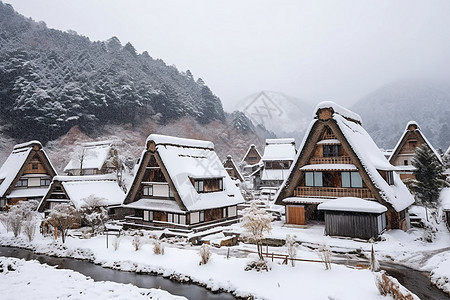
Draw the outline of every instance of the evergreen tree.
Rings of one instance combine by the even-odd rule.
[[[445,175],[443,174],[444,168],[442,164],[431,149],[424,143],[421,148],[416,148],[415,155],[412,160],[412,164],[416,169],[413,173],[416,179],[412,186],[414,191],[424,207],[427,209],[435,209],[438,205],[438,200],[440,192],[447,184]],[[428,219],[428,211],[427,213],[427,221]]]

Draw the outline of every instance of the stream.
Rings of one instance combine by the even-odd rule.
[[[32,251],[18,248],[0,246],[0,256],[11,257],[29,260],[35,260],[52,266],[56,266],[60,269],[68,269],[76,271],[97,281],[109,281],[126,284],[130,283],[141,288],[160,288],[174,295],[178,295],[183,296],[189,299],[206,299],[220,300],[236,299],[232,294],[224,292],[214,293],[205,288],[192,283],[180,283],[163,277],[159,275],[145,274],[109,269],[90,262],[71,258],[65,258],[53,257],[45,255],[36,254]]]
[[[121,283],[130,283],[142,288],[160,288],[169,292],[174,295],[180,295],[190,299],[235,299],[234,296],[227,292],[213,293],[205,288],[192,283],[180,283],[163,277],[159,275],[145,274],[110,269],[94,264],[90,262],[71,258],[62,258],[36,254],[32,251],[13,247],[0,247],[0,256],[19,258],[29,260],[35,260],[62,269],[70,269],[76,271],[97,281],[111,281]],[[387,271],[389,275],[395,277],[398,281],[422,300],[448,300],[450,298],[447,294],[431,285],[429,280],[428,273],[415,270],[402,265],[394,264],[381,263],[382,269]],[[333,261],[336,263],[349,263],[349,261]]]

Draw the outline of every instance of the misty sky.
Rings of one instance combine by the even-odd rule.
[[[175,64],[182,72],[190,68],[195,78],[201,77],[222,100],[226,110],[232,110],[244,97],[262,90],[276,91],[312,102],[331,100],[345,105],[349,105],[380,86],[395,80],[411,78],[450,78],[450,1],[446,0],[333,1],[229,0],[225,1],[207,0],[160,0],[2,0],[11,4],[19,13],[39,21],[44,20],[48,27],[64,30],[71,29],[94,40],[105,40],[116,35],[123,44],[130,41],[139,53],[146,50],[153,58],[160,58],[170,65]]]

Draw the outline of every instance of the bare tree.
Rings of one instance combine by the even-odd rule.
[[[324,244],[320,246],[317,251],[319,256],[322,260],[325,266],[326,270],[330,270],[331,268],[331,252],[328,246]]]
[[[287,248],[288,256],[291,260],[291,264],[293,268],[295,265],[295,261],[294,259],[296,258],[297,250],[295,240],[295,236],[290,236],[289,234],[287,235],[286,236],[286,240],[285,244]]]
[[[86,198],[83,198],[84,203],[80,210],[81,217],[83,222],[90,226],[94,235],[99,229],[103,228],[108,219],[108,212],[106,208],[105,209],[106,203],[106,199],[91,194],[91,195]]]
[[[264,238],[264,233],[270,233],[272,228],[271,224],[272,216],[263,209],[258,207],[255,201],[252,201],[249,208],[244,209],[243,214],[242,226],[244,229],[242,236],[251,242],[254,242],[257,246],[258,255],[260,260],[264,262],[263,254],[262,241]]]
[[[51,212],[47,220],[50,225],[51,225],[59,231],[60,231],[63,243],[65,243],[65,239],[67,235],[69,229],[73,227],[75,223],[79,222],[80,218],[78,211],[71,205],[66,203],[62,203],[55,206]]]
[[[7,214],[7,223],[12,231],[15,237],[19,236],[22,230],[25,220],[31,221],[36,218],[36,213],[35,211],[38,205],[38,202],[34,200],[28,201],[21,201],[15,205],[11,207]]]

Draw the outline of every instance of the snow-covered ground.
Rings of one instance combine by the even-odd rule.
[[[211,261],[205,265],[200,265],[199,246],[193,246],[184,239],[176,238],[165,240],[165,255],[156,255],[153,251],[153,244],[162,232],[140,232],[143,245],[137,252],[134,248],[132,232],[128,231],[121,237],[119,247],[115,251],[113,244],[115,237],[109,237],[109,248],[106,248],[106,237],[101,235],[88,239],[81,238],[74,230],[64,245],[50,236],[45,237],[39,234],[30,244],[23,235],[16,238],[0,225],[0,244],[31,249],[38,253],[64,257],[87,259],[103,266],[127,271],[154,272],[183,281],[192,281],[205,286],[212,290],[222,290],[232,292],[235,296],[246,297],[252,295],[259,299],[291,299],[298,296],[307,299],[387,299],[380,295],[375,285],[373,274],[367,269],[355,269],[346,266],[341,262],[359,260],[363,265],[367,264],[370,251],[373,245],[378,260],[399,263],[418,269],[431,272],[431,279],[438,287],[450,293],[450,234],[444,223],[426,222],[424,208],[413,206],[412,211],[423,219],[425,225],[432,225],[434,231],[413,228],[405,232],[398,230],[391,230],[384,233],[379,241],[372,242],[324,236],[324,225],[313,225],[298,227],[289,227],[284,224],[284,220],[273,222],[273,229],[267,238],[283,240],[289,233],[299,244],[297,248],[297,258],[316,260],[320,259],[316,248],[327,246],[333,251],[332,260],[342,263],[332,265],[332,270],[326,270],[322,263],[314,262],[296,262],[296,266],[282,265],[280,259],[270,262],[271,271],[267,272],[244,271],[250,256],[255,255],[256,246],[242,243],[231,247],[212,248],[213,253]],[[287,254],[286,246],[268,248],[269,253]],[[223,229],[230,233],[241,233],[242,229],[239,223]],[[208,238],[217,242],[223,237],[223,233],[215,233]],[[28,267],[23,267],[22,277],[34,276]],[[63,293],[64,285],[53,285],[54,290],[63,289],[59,293]],[[79,286],[80,292],[87,291],[89,287]],[[142,294],[142,290],[136,290],[136,295]],[[20,265],[29,265],[22,261]],[[67,272],[63,277],[69,277]],[[6,284],[0,280],[0,285]]]
[[[22,235],[17,239],[11,234],[0,228],[0,244],[30,248],[38,252],[58,256],[65,256],[89,259],[106,267],[130,271],[155,272],[168,276],[176,277],[182,280],[191,280],[204,285],[213,290],[226,290],[242,297],[253,295],[258,299],[289,299],[300,297],[306,299],[389,299],[380,295],[375,285],[373,275],[368,269],[360,270],[333,263],[331,270],[326,270],[322,263],[306,262],[296,262],[296,266],[282,265],[280,259],[270,263],[271,271],[267,272],[245,271],[249,253],[256,250],[255,245],[241,244],[230,248],[230,259],[226,257],[228,248],[213,248],[212,260],[207,265],[199,265],[199,246],[192,246],[184,241],[165,241],[165,255],[157,255],[153,253],[153,238],[147,233],[142,239],[144,245],[137,252],[132,245],[132,237],[127,235],[121,236],[118,250],[114,250],[111,242],[115,239],[110,237],[110,245],[107,250],[105,236],[99,236],[89,239],[69,237],[65,245],[54,241],[52,237],[44,237],[38,234],[32,243],[28,243]],[[296,235],[296,239],[303,244],[298,247],[297,258],[318,260],[318,253],[310,248],[324,244],[335,250],[348,253],[358,249],[368,253],[371,243],[340,239],[323,236],[323,226],[319,225],[303,228],[290,228],[281,226],[283,222],[275,222],[271,237],[284,239],[287,234]],[[407,233],[393,231],[384,234],[385,241],[373,243],[379,258],[392,257],[395,261],[406,262],[409,256],[411,261],[423,250],[437,250],[445,244],[442,236],[438,234],[438,243],[429,243],[420,241],[420,233],[414,231]],[[269,247],[269,252],[287,254],[285,247]],[[228,230],[239,231],[240,227],[236,224]],[[440,263],[436,263],[425,266],[432,269]],[[59,289],[59,285],[53,285],[54,289]],[[443,274],[449,270],[442,269]],[[26,268],[23,273],[28,273]]]
[[[22,259],[0,257],[0,287],[3,292],[1,298],[5,300],[26,299],[56,299],[60,298],[81,299],[159,299],[163,300],[176,299],[187,299],[183,297],[170,295],[168,292],[157,289],[143,289],[130,284],[122,284],[111,282],[96,282],[90,278],[76,272],[69,270],[59,270],[47,265],[43,265],[36,261],[26,261]]]

